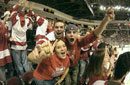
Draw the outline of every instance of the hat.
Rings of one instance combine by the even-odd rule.
[[[65,33],[66,32],[70,30],[73,30],[78,31],[78,29],[76,25],[70,24],[71,25],[67,25],[65,29]]]

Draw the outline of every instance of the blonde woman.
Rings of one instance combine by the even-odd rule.
[[[44,43],[44,46],[41,46],[44,48],[40,48],[40,49],[36,47],[33,52],[29,54],[28,58],[33,62],[39,63],[37,67],[34,72],[34,78],[36,79],[34,79],[36,83],[36,85],[53,85],[57,83],[58,84],[60,84],[65,77],[68,72],[70,63],[69,60],[68,56],[66,55],[67,53],[67,49],[65,43],[61,40],[57,40],[53,45],[52,47],[49,41],[48,41]],[[59,80],[58,78],[59,78],[60,78]],[[57,82],[57,78],[58,80]],[[53,52],[50,52],[51,51]],[[40,54],[37,54],[38,53]]]

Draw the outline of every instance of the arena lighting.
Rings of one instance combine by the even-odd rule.
[[[121,9],[121,6],[118,5],[113,8],[118,11],[119,10]]]
[[[130,7],[126,7],[117,5],[116,7],[115,5],[114,9],[117,11],[122,10],[129,11],[130,13]]]
[[[130,7],[126,7],[118,5],[114,7],[113,7],[115,11],[124,10],[130,12]],[[105,11],[107,7],[106,7],[102,5],[99,7],[100,10]]]
[[[106,10],[106,6],[105,8],[102,4],[99,8],[101,10],[105,11]]]
[[[130,8],[128,10],[130,13]]]

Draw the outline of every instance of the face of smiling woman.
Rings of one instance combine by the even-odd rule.
[[[58,40],[60,41],[57,41],[55,48],[55,53],[57,56],[58,57],[61,59],[65,59],[66,58],[67,48],[65,44],[62,40]]]

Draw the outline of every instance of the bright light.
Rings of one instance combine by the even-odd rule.
[[[130,8],[128,10],[130,13]]]
[[[91,6],[92,7],[94,7],[92,3]]]
[[[128,10],[129,8],[130,7],[126,7],[125,10]]]
[[[121,5],[121,9],[124,9],[126,7],[122,6]]]
[[[121,8],[122,7],[118,5],[113,8],[116,10],[120,10]]]
[[[99,7],[101,11],[102,9],[103,11],[106,10],[106,9],[107,8],[102,5]]]
[[[115,11],[123,10],[126,11],[130,12],[130,7],[126,7],[118,5],[114,7],[113,7]],[[101,10],[105,11],[107,7],[106,7],[102,5],[98,8]]]

